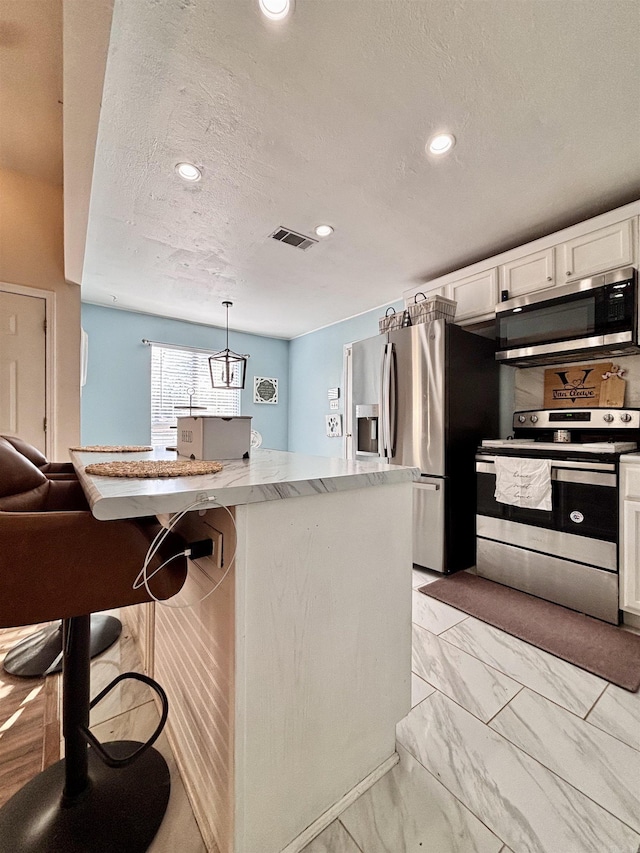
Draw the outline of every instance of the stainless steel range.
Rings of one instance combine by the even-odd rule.
[[[572,409],[515,412],[513,419],[514,439],[483,441],[476,455],[477,487],[477,570],[479,575],[615,624],[619,623],[618,586],[618,483],[620,454],[635,451],[640,440],[640,409]]]

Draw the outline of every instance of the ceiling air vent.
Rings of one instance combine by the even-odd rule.
[[[269,236],[273,239],[293,246],[303,250],[306,250],[318,241],[314,239],[283,227],[280,227]]]

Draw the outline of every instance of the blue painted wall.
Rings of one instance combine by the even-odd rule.
[[[225,347],[225,331],[218,328],[87,304],[82,305],[82,325],[89,337],[87,383],[82,390],[82,416],[81,435],[83,444],[147,444],[150,440],[150,364],[151,348],[141,343],[142,338],[185,346],[220,349]],[[246,386],[241,401],[241,414],[253,416],[252,427],[263,435],[263,447],[286,450],[288,445],[289,373],[289,341],[280,340],[232,331],[230,335],[230,347],[236,351],[250,354]],[[253,379],[256,375],[278,378],[278,404],[253,404]]]
[[[344,391],[342,378],[344,345],[359,340],[376,335],[378,331],[378,320],[384,313],[384,309],[375,309],[369,312],[297,338],[290,341],[290,363],[289,388],[291,403],[289,411],[289,451],[326,456],[339,457],[343,456],[343,440],[338,438],[326,437],[325,415],[331,414],[327,394],[329,388],[340,387],[340,406],[338,413],[342,413],[344,426]],[[400,300],[392,306],[398,310],[403,304]]]

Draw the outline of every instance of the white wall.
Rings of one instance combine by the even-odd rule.
[[[68,458],[67,448],[78,443],[80,432],[80,287],[65,281],[63,258],[63,206],[62,187],[14,171],[0,170],[0,281],[50,291],[55,294],[55,361],[54,378],[56,397],[56,409],[53,415],[55,441],[52,455],[57,461]]]

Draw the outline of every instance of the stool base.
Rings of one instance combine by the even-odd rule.
[[[70,804],[62,804],[62,794],[65,780],[64,759],[39,774],[12,797],[0,810],[0,850],[15,853],[132,853],[142,853],[148,849],[162,822],[170,796],[170,775],[165,759],[152,747],[132,764],[122,768],[113,769],[106,766],[89,750],[89,789]],[[133,741],[118,741],[105,744],[114,755],[123,758],[141,745]]]
[[[59,622],[35,632],[18,643],[7,654],[3,663],[4,670],[14,676],[29,678],[50,675],[62,671],[62,623]],[[93,658],[107,649],[119,638],[122,628],[120,620],[112,616],[92,613],[90,624],[90,657]]]

